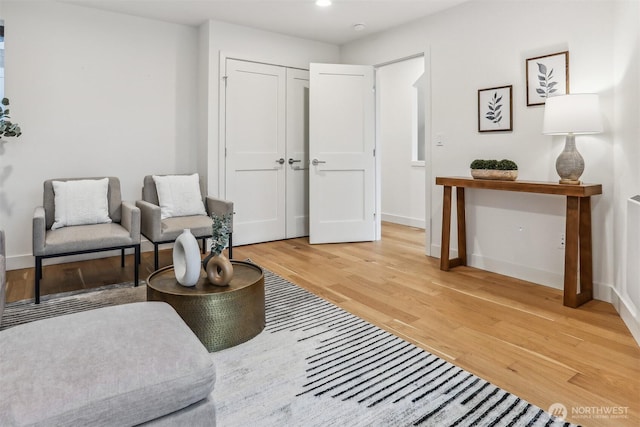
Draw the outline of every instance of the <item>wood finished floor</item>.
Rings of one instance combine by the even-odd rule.
[[[439,260],[424,255],[424,234],[422,230],[384,223],[382,241],[350,244],[309,245],[306,238],[249,245],[234,249],[234,259],[247,258],[349,311],[545,409],[554,403],[561,403],[569,409],[569,420],[585,426],[640,426],[640,349],[612,305],[599,301],[592,301],[575,310],[562,306],[562,291],[468,267],[459,267],[449,272],[439,271]],[[127,267],[121,270],[119,257],[46,266],[42,283],[43,294],[88,288],[131,280],[133,273],[132,256],[127,257]],[[9,271],[7,299],[13,301],[33,297],[33,269]],[[614,408],[627,407],[625,417],[571,415],[573,411],[610,410]],[[152,252],[145,252],[142,257],[141,278],[145,279],[153,270]],[[171,249],[161,251],[161,266],[171,264]]]

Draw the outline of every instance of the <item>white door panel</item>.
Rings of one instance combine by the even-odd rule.
[[[239,245],[271,240],[281,239],[285,237],[285,165],[278,162],[285,157],[286,90],[285,69],[277,66],[227,59],[226,64],[226,148],[226,198],[234,202],[234,243]]]
[[[375,146],[374,91],[373,68],[369,66],[322,64],[312,64],[310,75],[310,156],[311,162],[309,174],[310,186],[310,243],[322,243],[375,240]]]
[[[309,177],[308,161],[309,139],[309,74],[308,70],[292,69],[287,69],[287,157],[286,179],[287,195],[287,214],[286,237],[292,238],[309,235],[308,215],[309,203],[308,195]]]

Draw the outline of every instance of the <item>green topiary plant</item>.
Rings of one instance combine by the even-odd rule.
[[[517,165],[514,161],[506,159],[503,159],[498,162],[497,163],[497,168],[495,169],[502,170],[518,170],[518,166]]]
[[[518,170],[518,166],[514,161],[506,159],[500,160],[489,160],[475,159],[470,165],[470,169],[478,169],[501,170]]]
[[[9,137],[19,137],[21,134],[21,130],[18,124],[12,123],[9,119],[9,99],[4,97],[1,101],[0,112],[0,139],[4,136]]]

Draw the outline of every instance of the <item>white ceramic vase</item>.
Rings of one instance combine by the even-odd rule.
[[[176,278],[179,284],[188,287],[192,287],[197,284],[200,276],[201,268],[200,248],[196,239],[189,229],[184,229],[183,233],[179,235],[174,244],[173,251],[173,265]]]

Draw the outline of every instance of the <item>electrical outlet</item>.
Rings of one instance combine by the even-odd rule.
[[[566,240],[565,238],[565,234],[561,232],[558,245],[558,249],[565,249]]]
[[[437,133],[435,139],[435,145],[439,147],[445,146],[444,145],[444,135],[441,133]]]

